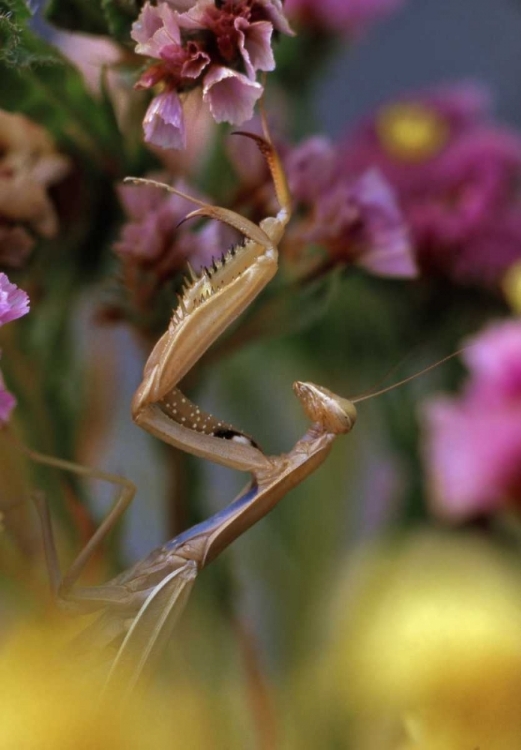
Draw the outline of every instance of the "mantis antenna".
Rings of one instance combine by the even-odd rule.
[[[356,404],[384,394],[393,390],[427,373],[459,355],[470,347],[468,345],[455,351],[432,364],[417,372],[385,388],[371,392],[366,395],[355,397],[351,399],[352,403]]]

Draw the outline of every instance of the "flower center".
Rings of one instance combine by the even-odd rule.
[[[502,285],[505,296],[508,302],[515,313],[521,313],[521,262],[516,262],[509,268],[504,277]]]
[[[446,122],[434,109],[422,104],[414,103],[398,103],[381,107],[376,119],[376,130],[382,146],[392,157],[406,161],[423,161],[439,153],[446,144],[449,134],[449,128]]]

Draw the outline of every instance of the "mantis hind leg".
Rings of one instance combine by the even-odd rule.
[[[76,557],[66,572],[62,577],[55,543],[48,503],[42,492],[32,493],[41,522],[44,548],[51,589],[58,599],[71,600],[105,601],[111,598],[109,588],[105,592],[106,596],[101,595],[105,587],[99,587],[99,594],[94,593],[97,587],[93,587],[93,593],[88,595],[88,589],[73,590],[77,581],[95,552],[132,502],[136,489],[134,484],[126,478],[97,469],[85,466],[37,452],[17,441],[20,448],[31,460],[37,463],[73,473],[83,477],[105,481],[116,485],[119,489],[112,507],[80,553]]]

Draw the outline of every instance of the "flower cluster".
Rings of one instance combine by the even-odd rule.
[[[366,31],[369,26],[395,11],[403,4],[404,0],[319,0],[286,0],[285,7],[288,17],[302,25],[314,30],[319,29],[337,34],[341,33],[350,36],[357,36]]]
[[[114,245],[115,252],[124,260],[130,261],[142,269],[152,271],[159,280],[167,279],[177,272],[184,270],[188,261],[196,271],[210,264],[213,258],[220,257],[226,245],[223,236],[223,226],[216,222],[210,222],[197,232],[192,231],[187,223],[177,227],[193,207],[191,203],[176,195],[168,193],[152,186],[141,186],[123,185],[118,187],[119,197],[129,221],[123,225],[119,238]],[[174,186],[181,191],[196,195],[194,191],[186,186],[182,181],[177,181]],[[197,193],[199,199],[204,198]]]
[[[448,519],[458,521],[493,512],[506,506],[521,503],[521,322],[516,319],[491,324],[482,332],[469,342],[470,346],[463,355],[471,374],[463,393],[459,398],[439,397],[431,400],[425,407],[425,456],[434,508],[438,514]]]
[[[137,43],[136,52],[157,61],[144,71],[136,85],[137,88],[148,89],[160,86],[162,90],[153,98],[144,120],[145,140],[163,148],[183,148],[185,144],[185,126],[182,101],[190,92],[200,91],[215,120],[239,124],[252,117],[254,104],[262,94],[263,86],[255,80],[257,71],[271,71],[275,66],[271,43],[273,31],[292,34],[283,12],[281,0],[200,0],[188,3],[182,0],[170,0],[156,5],[146,2],[132,29],[132,37]]]
[[[417,274],[408,231],[390,185],[376,169],[366,170],[355,179],[350,179],[338,159],[338,149],[327,139],[313,136],[288,153],[285,160],[290,188],[294,199],[304,210],[304,219],[298,232],[299,241],[304,244],[313,243],[324,247],[332,263],[344,262],[356,264],[375,274],[402,277],[411,277]]]
[[[510,265],[521,258],[521,205],[517,188],[521,172],[521,138],[517,134],[490,121],[490,99],[481,88],[466,84],[405,96],[382,106],[344,139],[341,164],[351,173],[360,174],[370,166],[377,166],[394,187],[411,229],[419,263],[425,273],[441,274],[459,283],[487,285],[497,285]]]
[[[68,158],[56,152],[54,143],[48,132],[22,115],[0,111],[0,262],[4,265],[15,267],[21,265],[35,243],[31,231],[48,238],[55,236],[58,229],[58,219],[53,205],[47,194],[48,187],[61,180],[70,169],[70,163]]]
[[[28,295],[14,284],[11,283],[5,273],[0,273],[0,326],[12,321],[28,313],[29,309],[29,300]],[[4,424],[8,421],[13,408],[16,404],[16,399],[5,387],[2,377],[0,373],[0,426]]]

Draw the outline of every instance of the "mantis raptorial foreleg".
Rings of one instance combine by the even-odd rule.
[[[201,207],[188,216],[206,216],[223,222],[240,231],[246,239],[243,244],[233,249],[198,277],[193,274],[190,282],[185,288],[167,331],[157,343],[146,364],[143,380],[133,399],[132,411],[135,422],[166,442],[193,454],[242,471],[267,470],[269,466],[266,458],[250,437],[219,421],[190,402],[176,387],[178,383],[217,338],[255,298],[276,273],[278,257],[277,247],[291,214],[289,194],[283,170],[277,155],[269,141],[256,136],[252,136],[267,159],[281,208],[276,216],[264,219],[259,226],[230,210],[206,205],[168,186],[148,181],[131,180],[159,186],[196,203]]]

